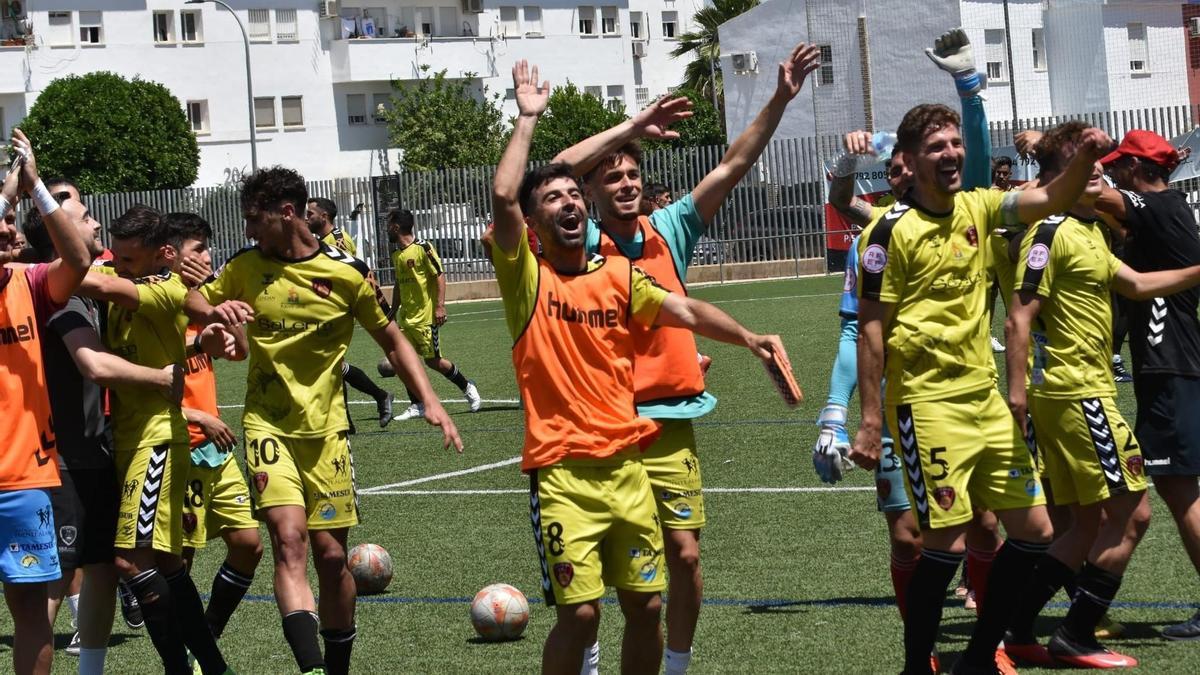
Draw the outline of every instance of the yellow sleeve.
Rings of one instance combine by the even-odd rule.
[[[877,220],[867,227],[858,238],[858,293],[860,298],[886,303],[897,303],[900,299],[905,285],[907,256],[904,248],[903,231],[896,231],[890,223]]]
[[[1061,241],[1062,237],[1055,237],[1057,226],[1043,222],[1036,227],[1030,227],[1023,238],[1018,262],[1014,292],[1031,292],[1046,299],[1050,297],[1057,269],[1068,263]]]
[[[187,294],[187,289],[178,275],[171,274],[167,277],[146,277],[135,281],[137,289],[139,301],[137,312],[149,316],[155,316],[174,317],[180,313]]]
[[[639,268],[631,266],[631,282],[630,286],[632,319],[645,326],[653,326],[656,320],[662,305],[669,293],[655,282],[652,278]]]
[[[389,323],[384,305],[385,301],[380,293],[367,277],[359,277],[359,282],[355,288],[352,311],[357,321],[368,331],[373,331],[384,327]]]
[[[537,296],[538,274],[538,263],[527,242],[523,224],[514,251],[505,251],[497,241],[492,247],[492,259],[505,310],[506,322],[511,336],[515,341],[524,329],[535,308]]]
[[[237,297],[235,278],[241,265],[236,261],[231,259],[219,268],[212,277],[207,280],[197,290],[208,303],[215,306],[226,300]]]
[[[969,206],[970,212],[973,222],[982,224],[982,231],[977,233],[980,238],[987,236],[993,230],[1005,226],[1002,205],[1009,192],[991,189],[977,188],[976,189],[959,193]]]
[[[1109,269],[1110,279],[1115,278],[1120,268],[1124,263],[1109,251],[1107,263]]]
[[[426,243],[425,252],[425,264],[428,270],[435,276],[441,276],[444,271],[440,258],[435,248],[430,244]]]

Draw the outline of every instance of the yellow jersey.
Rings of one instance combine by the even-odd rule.
[[[341,363],[351,340],[355,318],[368,330],[379,330],[389,323],[377,295],[367,279],[369,271],[364,263],[333,247],[323,245],[307,259],[288,261],[272,258],[254,246],[236,254],[198,290],[211,305],[233,299],[249,303],[255,311],[255,319],[246,327],[249,344],[249,369],[243,420],[245,429],[299,438],[321,438],[348,429],[342,390]]]
[[[1107,226],[1101,220],[1087,220],[1068,215],[1048,218],[1027,232],[1022,241],[1015,290],[1033,293],[1043,299],[1039,314],[1033,323],[1030,348],[1031,364],[1029,379],[1031,396],[1055,399],[1071,399],[1115,397],[1116,390],[1111,373],[1112,338],[1111,289],[1112,281],[1122,264],[1111,252]]]
[[[105,330],[105,339],[108,349],[129,362],[156,369],[172,364],[183,364],[186,360],[185,335],[188,321],[182,310],[188,290],[180,277],[167,271],[157,275],[134,280],[139,298],[139,307],[133,311],[110,302]],[[110,389],[111,416],[115,447],[120,450],[129,450],[171,442],[186,443],[188,438],[187,424],[180,408],[172,404],[155,389],[132,386],[115,386]]]
[[[893,305],[891,321],[885,326],[887,405],[940,400],[993,387],[997,373],[989,342],[988,299],[990,257],[987,246],[980,247],[980,239],[1003,222],[1001,206],[1005,193],[985,190],[956,193],[952,211],[938,215],[904,200],[869,225],[858,239],[858,297]]]
[[[392,252],[391,258],[395,272],[395,282],[400,305],[396,310],[397,322],[410,326],[432,325],[434,318],[434,303],[437,296],[437,280],[444,272],[439,256],[433,246],[427,241],[418,239],[403,247]]]
[[[336,226],[331,231],[324,236],[320,238],[321,242],[344,251],[352,256],[356,256],[357,248],[355,243],[348,233]]]

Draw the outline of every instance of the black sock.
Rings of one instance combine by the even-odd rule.
[[[181,566],[177,571],[165,576],[172,595],[172,605],[184,642],[206,675],[214,674],[222,675],[228,668],[205,617],[204,607],[197,590],[185,566]]]
[[[253,574],[245,575],[237,571],[226,561],[222,565],[213,580],[209,603],[205,611],[205,617],[214,636],[220,637],[233,613],[248,590],[252,582]]]
[[[350,671],[351,652],[356,634],[356,628],[352,627],[348,629],[328,629],[320,632],[324,642],[326,665],[326,672],[330,675],[348,675]]]
[[[1084,566],[1077,580],[1078,586],[1077,592],[1062,626],[1073,640],[1087,644],[1095,643],[1094,631],[1115,597],[1122,582],[1122,577],[1106,571],[1088,562]]]
[[[412,404],[416,404],[418,405],[422,403],[422,401],[418,395],[409,388],[405,386],[407,396]]]
[[[907,594],[907,613],[904,626],[905,673],[912,675],[919,673],[930,673],[930,655],[935,645],[942,616],[945,594],[964,557],[962,553],[923,549],[921,557],[909,583]]]
[[[345,382],[343,382],[343,393],[344,407],[346,411],[346,415],[348,424],[348,434],[352,435],[356,435],[356,430],[350,410],[350,405],[348,395],[348,388]]]
[[[318,642],[318,632],[319,620],[315,613],[304,610],[288,613],[282,620],[284,636],[290,647],[301,672],[306,673],[318,668],[325,668],[325,662],[322,656]]]
[[[1010,630],[1015,643],[1022,644],[1029,644],[1036,641],[1034,623],[1046,604],[1064,587],[1073,586],[1076,572],[1052,555],[1046,554],[1039,559],[1017,600],[1017,604],[1010,622]]]
[[[1068,601],[1073,601],[1077,590],[1077,573],[1072,574],[1071,578],[1062,585],[1063,590],[1067,593]]]
[[[963,657],[967,664],[983,666],[994,663],[995,652],[1013,618],[1014,612],[1023,597],[1022,591],[1029,586],[1031,576],[1039,560],[1045,558],[1049,544],[1023,541],[1009,537],[998,551],[988,577],[988,590],[977,622]]]
[[[344,368],[344,380],[351,386],[377,400],[387,397],[387,392],[378,386],[365,372],[358,368],[347,363]]]
[[[444,377],[464,392],[469,384],[467,379],[458,369],[456,365],[452,364],[449,373],[443,373]]]
[[[171,590],[166,579],[155,569],[149,569],[128,580],[127,584],[129,589],[138,600],[147,631],[155,648],[163,662],[164,672],[170,674],[191,672],[181,631],[174,617],[172,605]]]

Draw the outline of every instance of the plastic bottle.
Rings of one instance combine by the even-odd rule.
[[[885,162],[891,158],[897,139],[896,133],[889,131],[877,131],[872,136],[872,146],[879,161]]]

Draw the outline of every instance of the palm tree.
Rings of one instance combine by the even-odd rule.
[[[671,54],[675,58],[692,55],[692,59],[685,68],[685,77],[681,87],[698,92],[711,100],[715,90],[719,105],[723,110],[723,96],[720,60],[719,25],[759,5],[759,0],[713,0],[712,4],[697,11],[693,18],[693,30],[679,36],[679,42]]]

